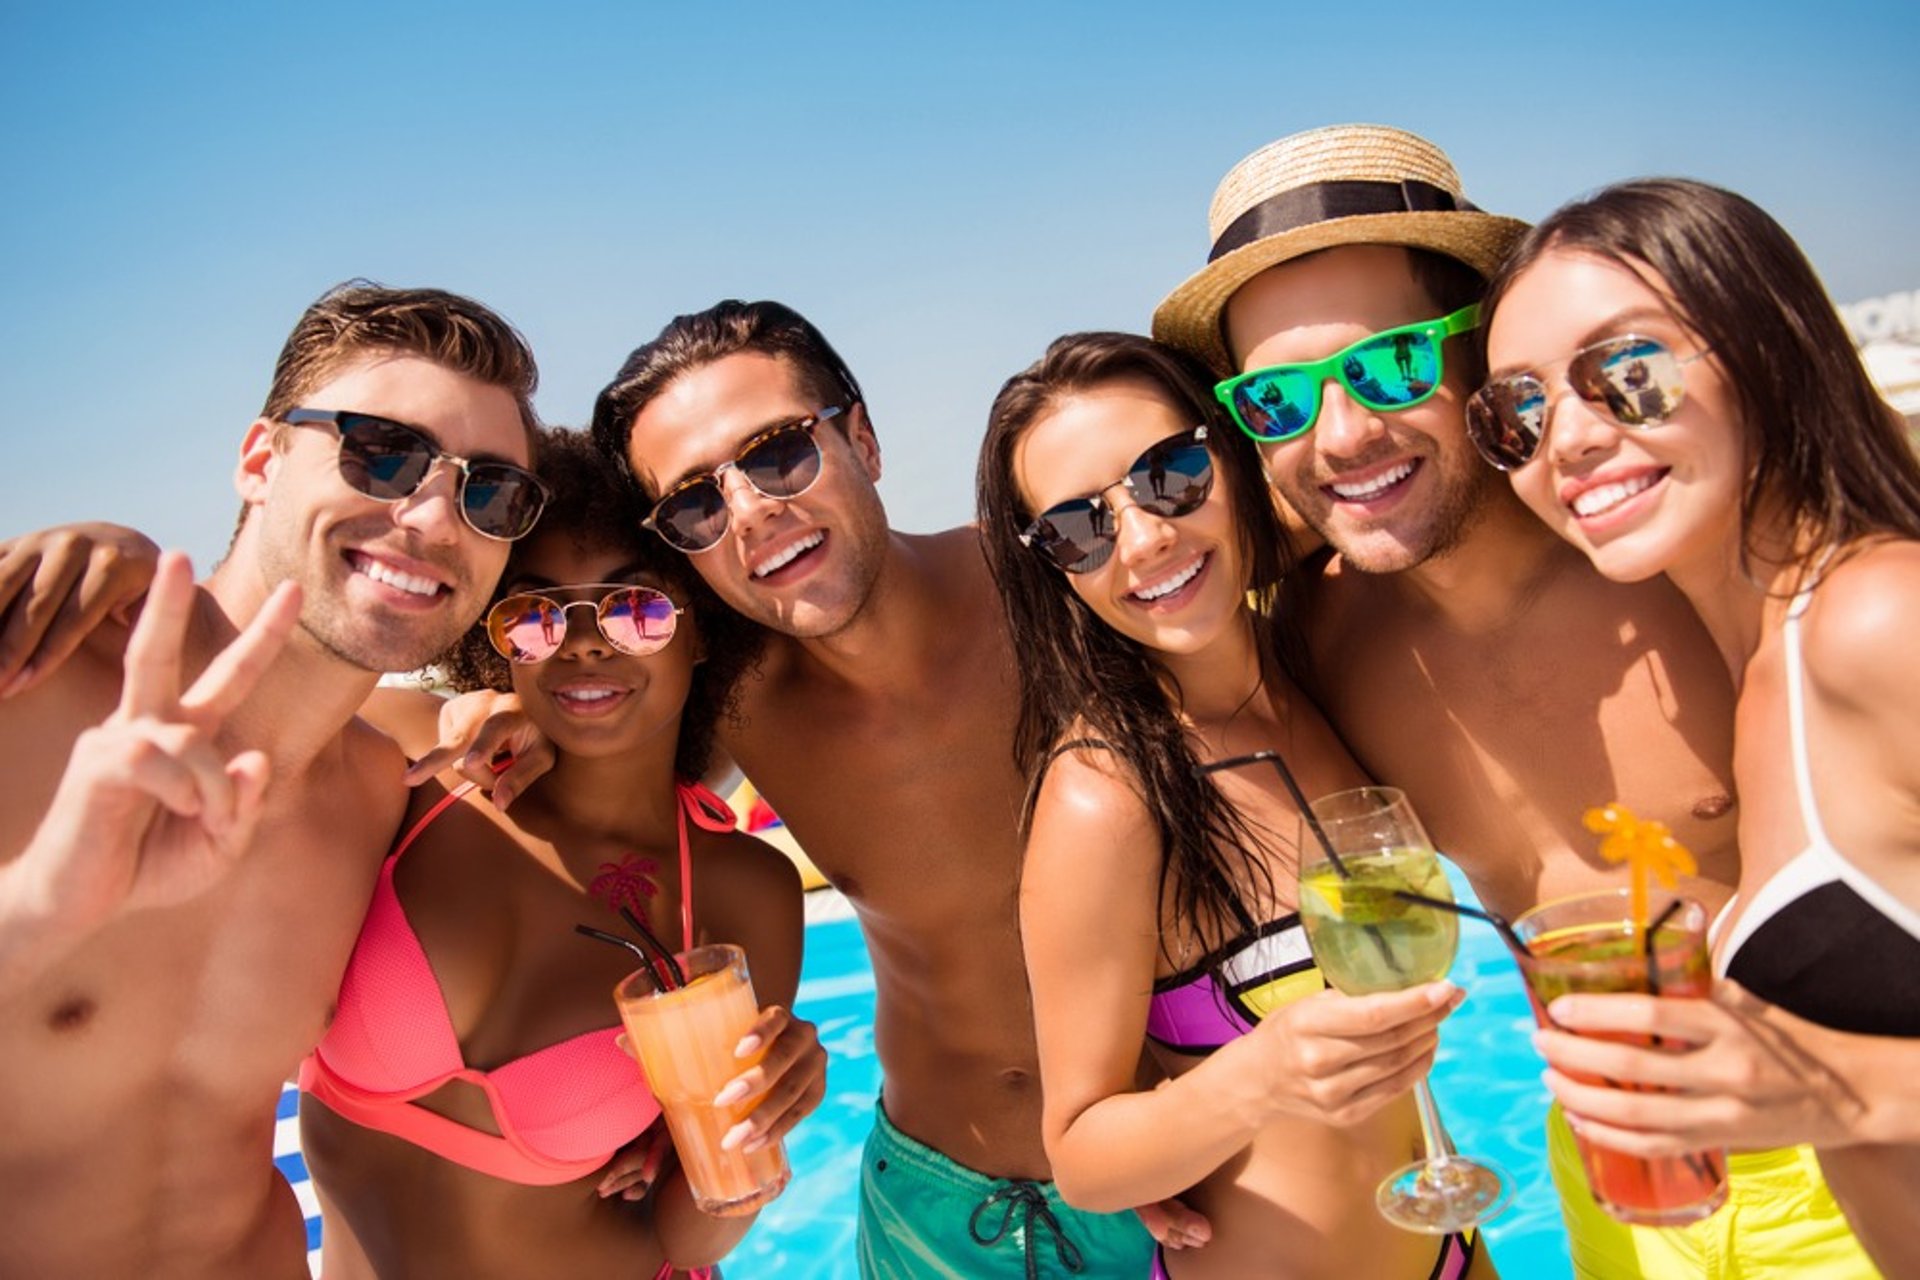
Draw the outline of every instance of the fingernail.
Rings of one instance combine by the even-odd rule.
[[[30,663],[22,668],[6,685],[4,691],[0,691],[0,697],[10,697],[25,687],[34,674],[34,666]]]
[[[504,812],[512,801],[514,794],[510,788],[504,787],[497,787],[492,795],[493,802],[500,811]]]
[[[737,1044],[734,1051],[735,1058],[747,1058],[760,1049],[761,1045],[761,1038],[756,1034],[747,1034]]]
[[[720,1145],[723,1150],[731,1151],[741,1146],[753,1130],[750,1122],[743,1121],[729,1130],[723,1138]]]
[[[1443,979],[1436,984],[1436,990],[1431,1000],[1434,1007],[1439,1007],[1453,1001],[1464,993],[1462,988],[1457,987],[1449,981]]]
[[[744,1080],[736,1079],[729,1082],[714,1098],[713,1105],[718,1106],[726,1106],[737,1102],[745,1098],[749,1091],[749,1085]]]

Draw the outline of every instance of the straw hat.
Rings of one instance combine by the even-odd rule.
[[[1424,139],[1398,129],[1372,125],[1339,125],[1298,133],[1265,146],[1239,162],[1218,185],[1209,210],[1210,253],[1207,265],[1168,295],[1154,311],[1153,336],[1199,356],[1220,372],[1232,372],[1233,362],[1222,333],[1222,312],[1231,295],[1261,271],[1311,252],[1347,244],[1387,244],[1429,249],[1457,259],[1490,276],[1528,227],[1523,221],[1484,213],[1465,200],[1457,172],[1442,150]]]

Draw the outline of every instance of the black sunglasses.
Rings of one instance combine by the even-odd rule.
[[[722,481],[725,471],[736,470],[753,489],[769,499],[788,500],[804,494],[820,478],[823,456],[813,433],[819,425],[847,411],[848,406],[831,406],[809,417],[777,425],[750,438],[732,458],[707,472],[687,478],[665,493],[640,523],[686,554],[704,552],[719,544],[730,526],[731,516]]]
[[[446,452],[436,441],[418,429],[382,417],[355,412],[294,408],[281,415],[280,421],[292,426],[329,426],[336,431],[339,442],[338,466],[343,480],[359,494],[389,503],[409,497],[421,487],[437,461],[443,460],[460,469],[458,492],[463,520],[478,533],[493,540],[512,541],[529,534],[550,497],[548,486],[530,471],[503,461],[473,460]]]
[[[1213,470],[1206,444],[1208,430],[1203,424],[1166,438],[1149,447],[1131,465],[1125,475],[1093,494],[1060,502],[1043,512],[1018,534],[1020,541],[1067,573],[1087,573],[1102,567],[1111,556],[1117,540],[1117,511],[1102,495],[1116,485],[1124,485],[1136,505],[1161,518],[1187,516],[1205,502],[1212,488]]]

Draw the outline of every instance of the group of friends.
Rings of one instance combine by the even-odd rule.
[[[1209,261],[1155,310],[1151,334],[1069,334],[1004,385],[987,415],[975,525],[926,536],[893,531],[879,497],[881,438],[856,378],[816,327],[778,302],[728,302],[675,319],[620,367],[581,433],[538,424],[532,353],[500,316],[453,293],[343,285],[301,316],[238,456],[239,530],[207,579],[127,530],[91,525],[20,537],[5,547],[0,842],[0,1276],[305,1276],[302,1216],[268,1158],[280,1083],[296,1073],[329,1277],[709,1274],[748,1225],[694,1204],[607,994],[634,961],[573,932],[635,915],[671,944],[742,944],[763,1006],[721,1101],[758,1100],[728,1144],[777,1142],[825,1096],[826,1052],[792,1004],[803,937],[800,877],[698,780],[737,765],[858,913],[872,960],[883,1089],[859,1172],[858,1257],[863,1276],[1488,1277],[1499,1261],[1477,1235],[1417,1236],[1379,1217],[1373,1187],[1422,1147],[1410,1092],[1464,994],[1446,982],[1351,998],[1323,988],[1299,931],[1303,814],[1277,773],[1205,765],[1276,751],[1310,797],[1377,780],[1402,787],[1486,906],[1511,918],[1549,899],[1620,884],[1580,817],[1608,800],[1666,824],[1698,860],[1685,891],[1717,914],[1714,997],[1563,996],[1536,1041],[1555,1101],[1545,1137],[1579,1275],[1920,1275],[1905,1212],[1920,1176],[1920,690],[1904,641],[1920,627],[1920,465],[1788,233],[1742,196],[1684,179],[1618,183],[1528,226],[1475,208],[1441,150],[1397,129],[1345,125],[1282,138],[1236,165],[1213,198]],[[1638,1155],[1732,1147],[1727,1207],[1689,1228],[1614,1223],[1588,1195],[1568,1128]],[[433,664],[463,697],[376,688],[381,673]],[[1282,993],[1252,1012],[1236,993],[1267,983]]]

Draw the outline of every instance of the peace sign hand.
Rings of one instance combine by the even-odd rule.
[[[206,892],[229,872],[248,847],[260,816],[269,773],[266,755],[255,749],[224,758],[217,745],[218,732],[280,652],[298,617],[300,597],[296,586],[283,583],[239,634],[182,694],[184,641],[197,594],[186,556],[172,551],[161,556],[145,607],[127,646],[120,703],[106,721],[78,736],[53,804],[15,870],[29,873],[44,909],[67,932],[83,936],[117,913],[174,905]]]

